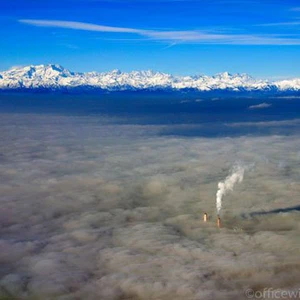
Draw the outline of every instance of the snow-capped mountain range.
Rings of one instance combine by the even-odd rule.
[[[25,90],[38,89],[53,90],[86,88],[113,91],[136,90],[152,90],[169,89],[178,90],[191,89],[204,92],[217,90],[242,91],[276,91],[280,92],[289,91],[300,91],[300,79],[285,80],[272,82],[265,80],[258,80],[253,78],[246,74],[236,74],[232,75],[227,72],[213,76],[207,76],[203,75],[195,76],[174,76],[165,73],[149,71],[133,71],[128,73],[124,73],[116,70],[110,72],[100,73],[92,72],[82,73],[72,72],[59,65],[32,65],[24,67],[14,67],[7,71],[0,72],[0,90]]]

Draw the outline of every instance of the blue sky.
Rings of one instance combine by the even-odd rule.
[[[300,77],[300,1],[258,0],[139,0],[23,0],[8,1],[2,0],[0,4],[0,33],[2,37],[0,44],[0,71],[18,65],[58,63],[73,71],[108,71],[114,69],[125,71],[151,69],[180,75],[191,74],[213,74],[226,71],[233,73],[240,72],[263,78],[281,78]]]

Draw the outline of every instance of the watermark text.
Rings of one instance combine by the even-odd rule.
[[[277,289],[273,288],[269,287],[271,288],[265,288],[262,290],[255,290],[250,288],[245,290],[245,295],[247,299],[300,299],[300,288],[298,289],[289,290],[285,289]]]

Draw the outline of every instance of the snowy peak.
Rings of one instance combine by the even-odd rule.
[[[226,79],[224,80],[232,78],[234,76],[232,75],[231,74],[227,72],[222,72],[224,73],[219,73],[214,76],[216,78],[223,79],[221,80]]]
[[[22,67],[14,67],[7,71],[6,72],[6,73],[15,74],[28,74],[29,76],[33,74],[34,73],[56,72],[58,73],[62,72],[67,71],[66,69],[59,65],[54,65],[50,64],[48,65],[33,65]]]
[[[274,82],[274,84],[279,90],[283,91],[288,90],[295,91],[299,91],[300,89],[300,78],[296,78],[296,79],[285,80]]]
[[[296,91],[300,90],[300,79],[278,81],[269,83],[267,80],[257,80],[246,74],[231,74],[227,72],[221,73],[214,76],[196,75],[198,76],[173,76],[169,74],[150,70],[144,71],[134,71],[127,73],[116,70],[109,72],[99,73],[95,72],[81,73],[71,72],[58,64],[50,64],[46,65],[33,65],[22,67],[15,67],[9,70],[0,73],[0,89],[4,90],[11,89],[51,89],[51,90],[79,88],[89,88],[107,90],[130,90],[153,89],[172,89],[176,90],[187,89],[192,89],[202,91],[227,90],[234,91],[257,91],[272,90],[285,91],[287,90]]]

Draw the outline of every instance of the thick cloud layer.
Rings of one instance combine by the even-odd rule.
[[[300,213],[296,211],[277,213],[266,213],[271,210],[298,206],[300,190],[300,136],[239,137],[218,139],[162,137],[158,134],[167,128],[162,126],[120,125],[105,124],[97,117],[25,115],[1,114],[0,119],[1,127],[0,202],[0,277],[1,293],[14,295],[23,299],[162,299],[241,299],[244,290],[249,287],[258,290],[268,287],[281,288],[299,288],[300,269],[299,258],[300,241],[299,236]],[[223,198],[222,229],[216,228],[215,196],[218,182],[224,179],[238,160],[250,166],[245,173],[243,182],[235,187],[234,191]],[[202,223],[203,211],[209,214],[210,222]],[[263,211],[267,214],[254,214]]]

